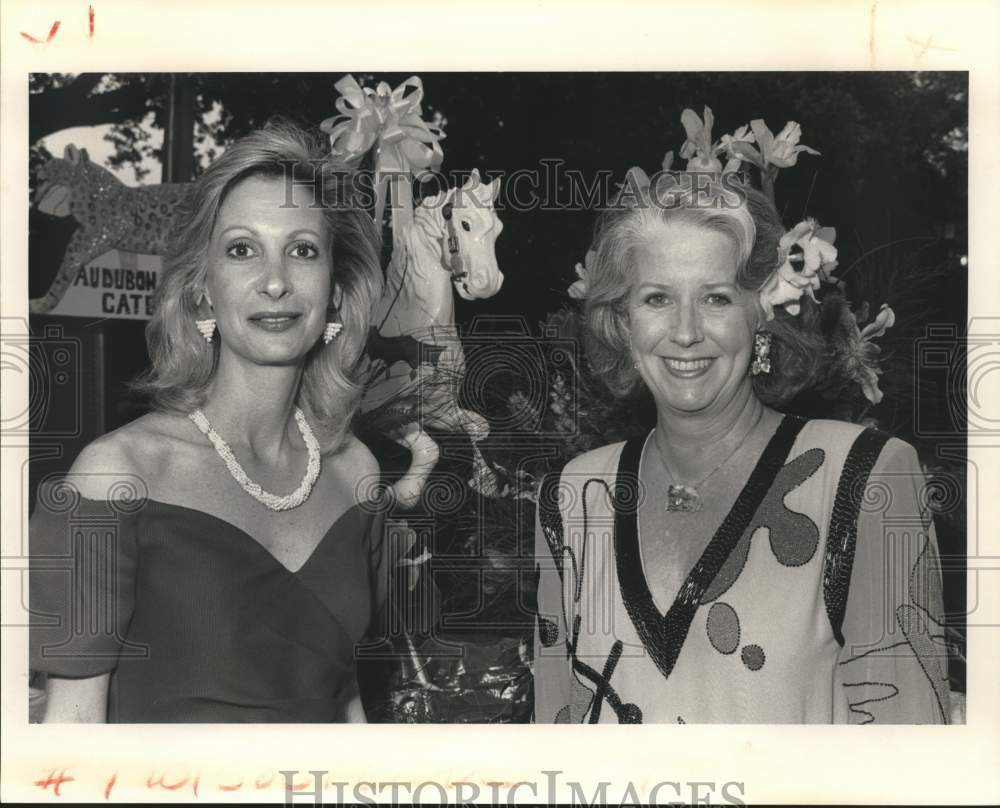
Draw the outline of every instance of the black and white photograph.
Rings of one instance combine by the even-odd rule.
[[[385,75],[32,74],[33,206],[29,244],[33,391],[31,654],[36,720],[138,722],[948,723],[963,718],[964,443],[949,402],[962,368],[942,385],[926,361],[935,333],[958,333],[966,319],[967,75],[959,73]],[[632,93],[664,100],[652,110],[634,105]],[[51,395],[59,373],[70,395]]]
[[[970,154],[981,148],[969,123],[974,74],[967,69],[588,70],[428,69],[424,60],[385,71],[377,58],[339,70],[166,71],[30,70],[3,80],[23,82],[26,185],[19,195],[24,282],[4,289],[3,370],[27,395],[3,415],[4,444],[22,459],[5,465],[4,509],[18,508],[20,604],[25,652],[3,690],[32,734],[78,725],[137,725],[178,738],[250,723],[262,739],[288,725],[447,727],[516,724],[527,743],[559,724],[654,724],[675,734],[725,726],[736,734],[801,725],[854,725],[843,749],[875,732],[939,725],[942,747],[977,720],[973,628],[987,625],[989,551],[979,540],[986,468],[970,460],[970,435],[993,434],[986,401],[996,337],[971,295]],[[305,763],[275,758],[269,780],[162,771],[144,781],[147,798],[384,799],[387,793],[337,790]],[[748,804],[757,797],[734,775],[706,785],[662,776],[658,796],[628,782],[640,802]],[[78,781],[55,765],[34,773],[32,799],[114,799],[118,768]],[[532,798],[555,794],[553,775],[540,759]],[[94,4],[73,26],[92,38],[103,20]],[[456,801],[491,797],[485,784],[460,781]],[[422,796],[450,800],[456,782],[442,780]],[[56,43],[60,25],[20,37]]]

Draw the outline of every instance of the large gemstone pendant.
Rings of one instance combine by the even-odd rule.
[[[665,510],[668,512],[695,512],[700,511],[702,507],[699,495],[693,487],[685,485],[675,485],[671,484],[668,488],[667,495],[667,502]]]

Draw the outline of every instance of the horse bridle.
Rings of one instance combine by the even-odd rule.
[[[450,255],[450,266],[453,282],[459,281],[468,276],[468,272],[464,269],[464,263],[459,249],[457,232],[453,215],[453,205],[449,202],[443,206],[442,213],[447,231],[447,248]]]

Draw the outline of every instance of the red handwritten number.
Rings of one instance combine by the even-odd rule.
[[[180,789],[188,782],[190,778],[186,777],[178,782],[169,784],[164,782],[162,773],[155,781],[152,775],[148,776],[146,784],[147,788],[151,789],[157,786],[172,791]]]
[[[35,37],[25,32],[20,32],[22,37],[35,44],[45,44],[51,41],[56,34],[60,26],[61,22],[57,19],[53,24],[46,39],[42,40]]]
[[[61,796],[60,790],[61,784],[73,781],[77,778],[67,776],[65,768],[61,770],[57,778],[56,772],[53,768],[45,779],[36,781],[33,784],[46,790],[52,785],[54,796]]]
[[[111,791],[116,783],[117,775],[117,771],[109,780],[106,786],[104,793],[104,797],[106,800],[109,799]]]
[[[47,37],[43,40],[36,37],[26,32],[20,32],[21,36],[33,44],[46,44],[52,41],[59,29],[61,24],[61,20],[56,20],[51,27]],[[94,35],[95,31],[95,11],[91,4],[88,8],[88,32],[91,39]]]

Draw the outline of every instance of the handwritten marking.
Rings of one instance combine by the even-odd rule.
[[[109,799],[111,791],[114,786],[116,782],[117,776],[117,772],[115,772],[109,780],[107,784],[104,792],[104,796],[105,800]]]
[[[25,32],[20,32],[21,36],[23,37],[33,44],[46,44],[51,41],[59,29],[61,22],[57,19],[53,24],[46,39],[42,40],[35,37]]]
[[[928,36],[926,40],[922,42],[910,36],[905,37],[914,47],[914,57],[916,61],[920,61],[930,50],[957,52],[957,48],[946,47],[932,44],[934,36],[933,33]]]
[[[74,781],[77,778],[71,777],[66,775],[66,769],[61,769],[57,778],[55,775],[55,769],[53,769],[45,779],[35,781],[34,785],[41,787],[43,790],[47,790],[50,786],[53,786],[53,792],[56,797],[61,796],[60,788],[62,784]]]
[[[255,782],[255,787],[258,789],[265,789],[270,787],[273,782],[274,778],[274,774],[272,773],[270,778],[264,783],[262,777],[257,778]]]
[[[218,789],[224,791],[235,791],[240,789],[243,785],[243,781],[241,781],[237,784],[233,785],[227,785],[219,784]]]
[[[88,8],[89,35],[89,36],[93,38],[95,27],[95,14],[94,9],[91,4]]]
[[[155,780],[151,774],[147,779],[146,786],[151,789],[157,786],[173,791],[177,790],[186,785],[190,778],[191,777],[186,777],[182,780],[172,784],[165,783],[162,774]]]

